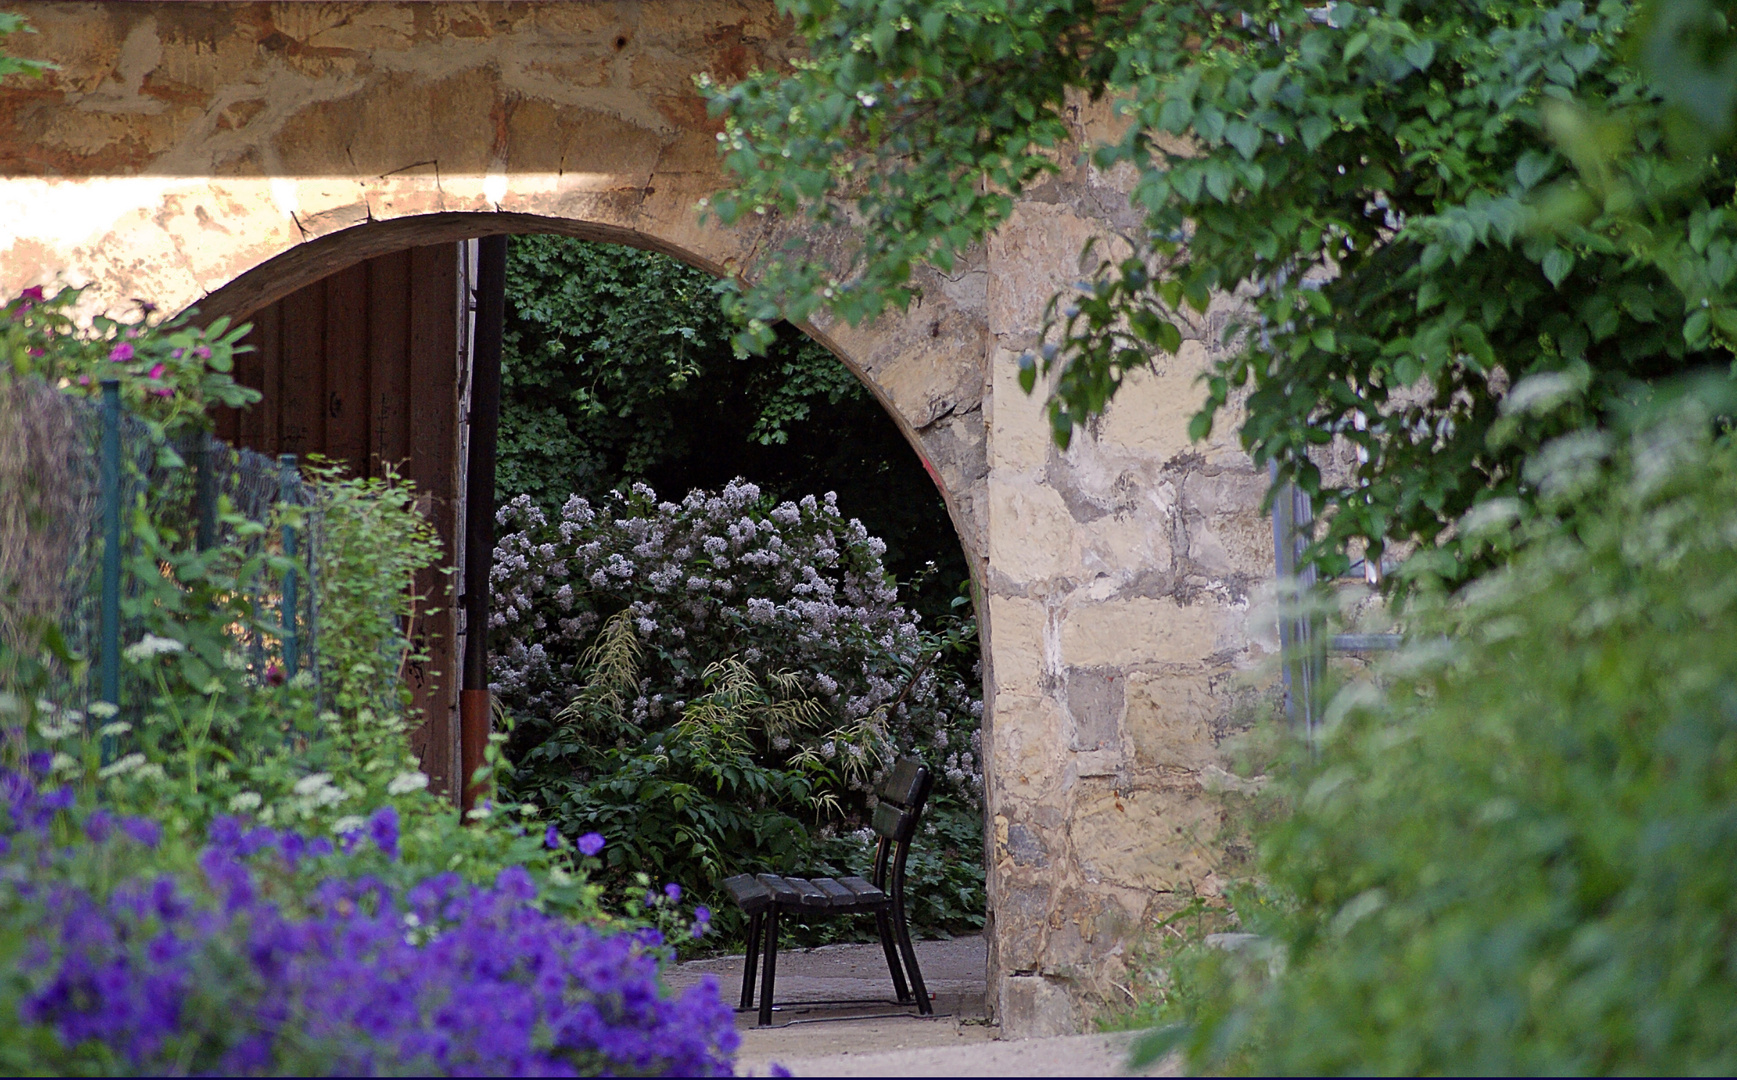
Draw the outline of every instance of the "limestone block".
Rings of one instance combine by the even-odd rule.
[[[1070,832],[1078,865],[1089,879],[1166,892],[1188,892],[1214,868],[1220,811],[1216,804],[1198,790],[1117,790],[1104,781],[1081,781]]]
[[[1005,871],[992,873],[999,886],[993,890],[996,913],[997,940],[992,944],[1001,971],[1011,972],[1036,970],[1042,963],[1048,916],[1051,907],[1052,888],[1042,880],[1014,880]]]
[[[990,398],[989,419],[989,461],[997,469],[1040,469],[1049,455],[1053,440],[1042,393],[1027,396],[1018,384],[1018,352],[998,347],[991,356],[989,363]]]
[[[989,510],[989,558],[1002,574],[1018,582],[1038,582],[1073,572],[1078,565],[1072,516],[1057,491],[1032,479],[1002,479],[992,474],[988,484]]]
[[[1125,726],[1133,746],[1136,763],[1142,767],[1200,768],[1216,761],[1218,755],[1210,723],[1218,706],[1205,675],[1184,675],[1135,672],[1127,677]]]
[[[1043,321],[1043,311],[1051,298],[1082,276],[1081,255],[1087,240],[1101,232],[1101,225],[1063,205],[1019,203],[989,242],[988,320],[991,334],[1018,339],[1010,343],[1022,348],[1033,343]],[[1099,258],[1110,254],[1115,245],[1100,242]]]
[[[1023,598],[991,595],[987,597],[990,630],[985,645],[994,668],[998,693],[1036,695],[1043,684],[1046,664],[1046,636],[1050,635],[1048,614],[1042,604]]]
[[[1084,667],[1125,666],[1157,662],[1194,662],[1213,654],[1217,648],[1219,613],[1212,604],[1204,603],[1185,605],[1169,598],[1136,597],[1080,605],[1069,610],[1061,626],[1061,659],[1065,664]]]
[[[987,751],[998,791],[991,806],[1000,813],[1003,798],[1028,802],[1043,800],[1050,781],[1059,774],[1067,735],[1061,707],[1049,698],[998,692],[993,720],[995,737]]]
[[[1188,541],[1187,557],[1196,571],[1215,576],[1239,575],[1250,578],[1268,577],[1272,571],[1271,520],[1259,510],[1269,482],[1266,476],[1254,470],[1244,459],[1236,468],[1203,468],[1183,476],[1179,502]]]
[[[1206,347],[1201,341],[1184,341],[1177,355],[1154,358],[1155,370],[1141,370],[1129,374],[1099,422],[1096,443],[1126,453],[1138,453],[1163,460],[1189,449],[1188,424],[1205,399],[1205,392],[1198,379],[1210,363]]]
[[[1103,518],[1079,529],[1080,565],[1084,575],[1120,584],[1135,580],[1157,577],[1167,582],[1174,558],[1173,533],[1168,512],[1158,509],[1147,513]],[[1149,490],[1152,501],[1162,506],[1162,490]]]
[[[1001,1037],[1005,1039],[1043,1038],[1079,1032],[1082,1020],[1079,1008],[1064,982],[1035,974],[1023,974],[1004,978],[999,993]]]
[[[1067,700],[1073,728],[1069,749],[1081,751],[1121,750],[1128,677],[1120,668],[1069,668],[1067,674]]]

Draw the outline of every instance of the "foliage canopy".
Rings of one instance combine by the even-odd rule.
[[[1126,126],[1114,142],[1085,149],[1097,168],[1130,167],[1141,226],[1111,243],[1075,296],[1053,303],[1040,354],[1023,361],[1026,387],[1051,378],[1050,413],[1058,442],[1107,405],[1124,378],[1178,347],[1177,311],[1240,290],[1247,316],[1229,330],[1237,347],[1209,371],[1193,434],[1203,436],[1233,399],[1244,404],[1243,445],[1313,496],[1329,521],[1318,554],[1327,570],[1341,569],[1358,541],[1376,557],[1393,542],[1440,543],[1435,570],[1456,581],[1487,568],[1448,528],[1477,504],[1498,497],[1534,502],[1519,463],[1551,437],[1599,423],[1640,385],[1721,359],[1737,332],[1730,211],[1733,165],[1703,152],[1688,169],[1653,87],[1622,55],[1632,4],[1499,0],[1475,4],[1404,0],[1319,6],[1296,0],[1100,4],[1089,0],[780,0],[810,44],[809,59],[711,92],[736,186],[710,205],[724,222],[770,212],[850,230],[860,241],[843,263],[800,238],[770,252],[733,309],[761,342],[775,317],[805,318],[821,305],[854,322],[912,299],[912,268],[924,261],[945,270],[1007,218],[1019,193],[1064,167],[1081,136],[1066,111],[1081,96],[1112,99]],[[1600,175],[1582,176],[1550,137],[1549,124],[1575,154],[1572,106],[1624,118],[1624,153]],[[1502,410],[1507,388],[1537,373],[1558,374],[1571,409]],[[1309,453],[1335,438],[1354,443],[1364,460],[1345,481],[1326,480]],[[1606,197],[1616,174],[1669,196],[1652,206]],[[1652,257],[1659,242],[1675,244],[1677,263]]]

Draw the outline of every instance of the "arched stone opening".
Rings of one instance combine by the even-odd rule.
[[[92,311],[147,297],[162,308],[241,314],[343,265],[394,249],[534,226],[674,253],[715,273],[739,274],[776,235],[777,224],[728,232],[702,222],[695,205],[723,185],[713,121],[692,87],[696,73],[729,80],[800,54],[801,46],[769,0],[625,0],[609,4],[558,2],[114,3],[14,2],[38,33],[9,38],[8,49],[60,65],[44,81],[0,84],[0,291],[63,280],[88,285]],[[1198,374],[1221,348],[1227,300],[1185,325],[1183,349],[1128,385],[1100,424],[1065,453],[1053,447],[1038,403],[1017,390],[1014,359],[1037,342],[1045,300],[1076,278],[1082,241],[1134,224],[1122,178],[1059,154],[1062,172],[1015,208],[1006,226],[948,275],[923,271],[921,301],[868,327],[809,326],[874,391],[936,474],[976,579],[985,665],[991,1002],[1009,1036],[1078,1030],[1096,1001],[1111,999],[1143,928],[1216,885],[1218,808],[1208,792],[1220,737],[1236,727],[1237,678],[1274,648],[1271,632],[1251,618],[1251,600],[1271,571],[1270,533],[1258,509],[1265,482],[1236,444],[1234,416],[1200,446],[1186,438]],[[1109,107],[1082,104],[1067,117],[1079,142],[1114,134]]]
[[[458,662],[469,640],[458,583],[466,560],[466,459],[469,360],[474,306],[475,240],[482,235],[549,233],[658,251],[716,275],[701,259],[622,230],[523,214],[435,214],[359,226],[306,243],[239,276],[197,304],[200,319],[257,323],[248,340],[254,353],[237,358],[236,378],[266,396],[248,412],[223,411],[217,423],[220,437],[263,453],[317,454],[340,462],[359,475],[379,475],[388,468],[415,483],[446,547],[445,572],[429,572],[417,583],[435,609],[420,630],[432,660],[409,674],[424,721],[412,740],[437,788],[456,795],[459,754]],[[951,499],[904,417],[836,344],[814,336],[871,391],[883,414],[915,453],[951,513]],[[966,556],[967,572],[975,572],[979,562]],[[964,546],[955,523],[951,538]]]

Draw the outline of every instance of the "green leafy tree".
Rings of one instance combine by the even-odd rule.
[[[1652,107],[1655,89],[1622,55],[1631,4],[1503,0],[1474,4],[1404,0],[1319,6],[1296,0],[1105,4],[1087,0],[782,0],[811,49],[805,61],[709,92],[727,127],[722,148],[736,184],[710,204],[724,222],[771,213],[861,238],[845,255],[800,237],[769,252],[733,305],[745,346],[769,343],[776,318],[806,318],[821,306],[854,323],[911,300],[913,266],[949,267],[1006,219],[1018,195],[1057,170],[1074,134],[1065,112],[1076,97],[1111,98],[1127,125],[1116,142],[1086,149],[1097,166],[1133,169],[1132,202],[1144,219],[1077,291],[1052,303],[1043,352],[1022,361],[1025,387],[1051,377],[1050,414],[1059,443],[1107,405],[1126,376],[1178,347],[1177,311],[1241,289],[1247,316],[1230,329],[1237,347],[1208,373],[1193,435],[1205,435],[1233,395],[1245,394],[1244,446],[1313,496],[1328,522],[1316,555],[1330,572],[1360,543],[1375,558],[1396,541],[1440,546],[1429,572],[1459,581],[1488,567],[1449,528],[1482,501],[1513,498],[1534,505],[1519,465],[1549,439],[1599,424],[1641,385],[1726,358],[1730,250],[1717,230],[1691,236],[1720,249],[1704,257],[1704,287],[1635,252],[1638,233],[1609,218],[1619,204],[1565,213],[1547,198],[1588,189],[1544,130],[1553,103],[1588,102],[1608,110]],[[1672,196],[1722,223],[1734,179],[1730,159],[1702,156]],[[1557,373],[1573,395],[1573,409],[1503,408],[1509,386],[1538,373]],[[1334,438],[1356,445],[1362,460],[1351,478],[1329,483],[1309,454]],[[1635,171],[1666,168],[1661,126],[1636,127]]]

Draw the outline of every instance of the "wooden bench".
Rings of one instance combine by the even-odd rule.
[[[763,961],[758,1025],[771,1025],[780,914],[795,911],[807,916],[873,914],[899,1004],[915,1004],[921,1016],[933,1011],[916,959],[907,926],[905,895],[905,863],[933,782],[929,770],[914,758],[900,759],[880,788],[870,827],[879,837],[870,881],[856,876],[837,879],[785,877],[770,874],[736,875],[721,883],[750,919],[740,1008],[753,1008],[756,958]]]

